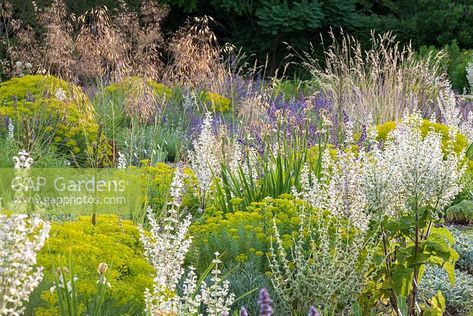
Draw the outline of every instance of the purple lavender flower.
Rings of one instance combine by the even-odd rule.
[[[239,315],[242,316],[248,316],[248,314],[247,310],[244,306],[242,307],[241,307]]]
[[[308,316],[320,316],[320,314],[317,309],[313,306],[311,306],[309,310]]]
[[[273,302],[269,295],[269,294],[266,288],[263,288],[260,292],[258,300],[258,304],[260,305],[260,316],[272,316],[273,312],[272,304]]]
[[[343,121],[344,125],[347,125],[349,121],[349,117],[345,110],[343,110],[342,113]]]
[[[361,134],[359,139],[357,143],[358,146],[360,146],[366,141],[367,135],[367,129],[365,124],[364,123],[361,127]]]

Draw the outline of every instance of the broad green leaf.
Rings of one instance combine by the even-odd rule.
[[[455,282],[455,273],[454,269],[455,265],[450,262],[445,262],[443,266],[443,268],[447,273],[451,286],[454,286]]]
[[[441,292],[442,291],[438,291],[436,295],[430,300],[430,306],[424,308],[423,313],[424,316],[442,316],[445,310],[446,306],[446,302],[444,297]]]
[[[399,295],[408,295],[412,287],[412,282],[414,274],[414,269],[406,267],[401,265],[397,265],[393,270],[392,280],[392,287],[395,292]]]
[[[445,227],[432,227],[431,229],[431,233],[429,237],[433,235],[438,235],[444,237],[452,246],[455,242],[455,240],[453,234]]]

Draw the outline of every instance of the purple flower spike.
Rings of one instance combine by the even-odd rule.
[[[313,306],[311,306],[309,310],[308,316],[320,316],[320,315],[317,309]]]
[[[241,307],[239,315],[242,316],[248,316],[248,314],[247,310],[244,306],[242,307]]]
[[[266,288],[263,288],[260,292],[259,296],[258,303],[260,306],[260,316],[272,316],[273,312],[272,303],[273,302],[269,295],[269,294]]]
[[[360,137],[358,141],[358,145],[360,146],[366,141],[367,137],[367,128],[365,124],[363,124],[361,128],[362,128]]]

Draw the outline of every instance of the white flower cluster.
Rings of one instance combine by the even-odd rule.
[[[221,272],[217,266],[222,262],[218,259],[219,253],[215,253],[216,257],[213,261],[214,267],[212,271],[212,277],[211,279],[212,283],[209,287],[205,281],[204,281],[202,285],[202,300],[206,307],[207,315],[211,316],[215,316],[230,315],[230,307],[233,303],[235,301],[235,297],[233,293],[230,293],[229,284],[229,280],[222,281]]]
[[[30,154],[25,150],[23,150],[18,153],[18,156],[14,156],[13,158],[14,164],[15,162],[14,168],[17,169],[29,169],[34,164],[34,160],[30,157]]]
[[[473,89],[473,63],[471,62],[470,61],[467,65],[466,70],[467,74],[467,78],[470,88]]]
[[[440,111],[445,123],[449,128],[449,136],[454,138],[458,132],[462,133],[467,137],[470,142],[473,142],[473,112],[470,110],[464,118],[461,112],[460,108],[457,104],[455,94],[450,88],[447,92],[439,91],[439,95],[437,99],[437,103],[439,107]]]
[[[214,172],[216,172],[219,166],[219,162],[214,151],[218,147],[218,143],[212,129],[213,120],[212,115],[209,111],[204,119],[201,132],[199,136],[193,143],[193,150],[190,154],[190,163],[192,170],[193,170],[198,181],[199,189],[199,195],[202,203],[204,203],[212,182]]]
[[[366,161],[364,170],[365,176],[364,186],[368,203],[368,209],[382,215],[396,216],[401,212],[428,207],[436,211],[440,211],[462,190],[460,181],[465,169],[461,161],[460,155],[454,152],[452,146],[448,146],[442,150],[442,135],[431,130],[423,137],[419,128],[422,122],[420,116],[415,115],[405,119],[389,136],[383,149],[374,148],[370,155],[366,155]]]
[[[21,178],[25,179],[29,177],[30,169],[34,164],[34,160],[30,156],[29,152],[23,150],[18,153],[18,156],[13,157],[15,173],[16,178],[21,179]],[[16,212],[21,213],[26,213],[28,209],[28,204],[24,199],[25,193],[25,189],[23,188],[19,190],[15,190],[14,197],[13,201],[16,201],[11,208],[16,210]]]
[[[0,294],[0,315],[11,316],[21,315],[24,310],[24,302],[28,301],[29,296],[42,280],[43,275],[42,268],[35,268],[36,262],[36,253],[42,248],[49,233],[50,226],[48,222],[44,222],[38,217],[28,217],[25,215],[11,215],[13,216],[0,215]]]
[[[316,209],[330,212],[337,217],[343,217],[349,219],[354,226],[362,230],[366,230],[369,220],[369,218],[365,212],[366,206],[366,199],[363,187],[364,180],[363,171],[363,155],[358,157],[352,152],[348,151],[338,150],[335,158],[331,157],[329,151],[325,152],[322,158],[322,167],[320,180],[314,174],[310,174],[308,167],[305,166],[301,175],[302,193],[295,192],[296,195],[307,201]],[[309,178],[313,179],[312,184],[310,184]]]
[[[305,167],[301,178],[302,192],[293,193],[307,201],[316,209],[330,211],[333,215],[348,218],[357,229],[366,230],[371,217],[395,216],[404,211],[413,210],[412,203],[417,203],[415,208],[429,207],[440,212],[455,196],[461,189],[460,180],[464,172],[460,155],[454,152],[452,146],[442,149],[442,135],[431,130],[423,137],[420,130],[421,118],[417,115],[412,115],[401,122],[395,130],[389,134],[388,139],[382,148],[372,145],[369,151],[360,150],[358,154],[345,150],[338,150],[333,159],[327,151],[323,154],[322,167],[319,179]]]
[[[120,169],[126,169],[127,167],[127,160],[124,154],[119,151],[118,153],[117,164],[117,168]]]
[[[146,289],[145,294],[145,300],[148,312],[152,315],[161,315],[165,313],[173,315],[198,315],[202,303],[209,304],[207,308],[208,315],[216,315],[212,311],[229,311],[229,306],[234,302],[233,294],[229,294],[227,282],[221,288],[219,283],[221,283],[220,272],[216,263],[213,272],[212,284],[209,288],[204,281],[201,295],[198,292],[197,277],[192,266],[184,278],[185,271],[183,266],[185,257],[193,240],[188,234],[188,230],[191,223],[191,214],[187,215],[182,221],[179,216],[183,186],[183,175],[181,170],[177,169],[171,185],[171,195],[173,199],[169,206],[168,215],[164,218],[162,227],[157,221],[151,209],[148,207],[148,217],[151,229],[150,235],[140,227],[141,238],[147,259],[153,266],[156,273],[153,291]],[[177,292],[177,286],[181,280],[183,284],[183,292],[180,297]],[[219,304],[218,310],[214,304]]]
[[[55,98],[60,101],[65,101],[67,98],[66,92],[62,88],[58,88],[55,93]]]
[[[15,127],[11,119],[8,120],[7,131],[7,138],[11,140],[15,139],[14,138],[14,133]]]

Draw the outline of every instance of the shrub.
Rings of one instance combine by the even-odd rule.
[[[0,117],[10,119],[15,127],[15,136],[20,142],[24,148],[31,151],[35,145],[51,146],[65,153],[70,153],[74,156],[83,158],[83,154],[88,151],[91,143],[97,139],[98,125],[95,120],[93,109],[86,96],[79,88],[62,80],[51,76],[28,75],[18,78],[14,78],[0,84]]]
[[[446,220],[451,223],[462,224],[466,224],[473,223],[473,201],[469,200],[462,200],[462,201],[450,207],[446,211]]]
[[[222,253],[222,261],[230,264],[252,261],[259,264],[262,271],[267,271],[267,262],[264,257],[269,254],[270,244],[274,234],[273,217],[277,224],[284,247],[289,249],[293,244],[293,233],[297,232],[300,221],[299,214],[305,206],[306,211],[314,210],[307,206],[305,202],[299,200],[288,194],[284,194],[277,198],[266,198],[259,202],[253,202],[246,209],[241,209],[239,205],[239,199],[234,200],[236,211],[225,213],[214,207],[207,208],[202,218],[193,223],[190,230],[194,238],[193,245],[198,245],[191,250],[190,260],[196,261],[199,271],[206,268],[213,258],[213,253],[217,251]],[[313,216],[312,220],[317,223],[317,216]]]
[[[421,297],[431,298],[440,290],[445,297],[447,310],[449,314],[458,315],[466,314],[469,312],[473,311],[473,276],[459,270],[455,270],[455,285],[451,286],[446,273],[441,268],[428,265],[427,264],[425,272],[419,287]]]
[[[318,220],[314,223],[311,217],[318,214],[302,208],[299,212],[300,221],[299,232],[294,238],[294,244],[288,252],[274,222],[274,240],[271,244],[270,253],[271,280],[276,291],[280,296],[286,308],[301,314],[312,306],[319,306],[344,315],[357,300],[367,283],[366,274],[373,264],[371,253],[373,247],[372,243],[367,244],[364,232],[356,233],[351,236],[346,233],[352,230],[343,220],[339,221],[334,220],[332,216],[324,218],[318,215]]]
[[[107,278],[111,285],[105,304],[105,309],[109,315],[120,315],[126,313],[137,315],[144,309],[144,300],[143,295],[144,289],[151,286],[153,269],[147,262],[144,257],[138,229],[132,222],[113,216],[98,216],[96,226],[92,225],[90,216],[86,216],[70,222],[53,223],[47,245],[40,253],[38,257],[38,264],[45,267],[45,283],[52,286],[54,281],[52,263],[56,267],[67,267],[68,257],[72,258],[74,269],[74,273],[78,278],[76,285],[81,310],[84,312],[88,309],[87,302],[93,300],[92,296],[96,293],[97,271],[98,263],[105,262],[110,266]],[[49,304],[41,307],[34,306],[36,315],[46,315],[59,314],[56,294],[46,290],[41,293],[41,298]]]
[[[420,128],[422,136],[425,137],[430,130],[442,134],[442,150],[445,152],[447,146],[450,141],[449,130],[448,126],[440,123],[434,122],[427,120],[423,120]],[[388,121],[387,123],[381,124],[377,126],[378,135],[377,140],[383,142],[387,141],[388,134],[396,128],[397,124],[393,121]],[[469,142],[466,136],[460,133],[457,133],[456,138],[453,143],[453,149],[455,153],[459,153],[467,148],[469,144]],[[466,175],[471,177],[473,174],[473,161],[467,160],[466,162],[467,166]]]

